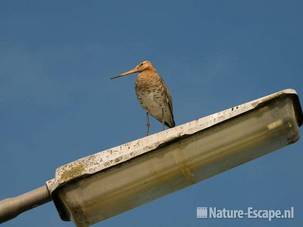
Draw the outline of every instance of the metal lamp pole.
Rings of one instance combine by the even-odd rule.
[[[40,187],[31,191],[15,197],[5,199],[1,201],[0,202],[0,223],[7,221],[15,217],[21,213],[28,210],[41,205],[48,202],[52,200],[51,196],[46,185],[44,185]]]

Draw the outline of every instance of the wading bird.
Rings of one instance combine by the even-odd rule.
[[[162,123],[163,130],[165,125],[170,128],[175,126],[175,123],[173,113],[173,109],[172,98],[168,89],[165,83],[158,73],[155,68],[150,61],[145,60],[132,69],[117,76],[110,78],[113,79],[124,77],[135,73],[139,73],[136,79],[135,86],[136,94],[141,106],[145,109],[146,113],[147,135],[149,134],[150,125],[149,114]]]

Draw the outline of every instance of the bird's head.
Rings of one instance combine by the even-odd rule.
[[[155,67],[154,67],[150,61],[146,60],[140,63],[134,68],[126,72],[120,74],[120,75],[110,78],[113,79],[114,79],[130,75],[130,74],[139,73],[140,73],[146,70],[156,71]]]

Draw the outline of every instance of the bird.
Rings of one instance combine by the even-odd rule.
[[[140,62],[136,67],[117,76],[111,77],[111,79],[115,79],[128,76],[132,74],[138,73],[135,82],[135,89],[137,98],[140,104],[146,112],[146,117],[147,135],[149,135],[150,126],[149,114],[153,117],[161,123],[162,123],[162,129],[164,130],[166,125],[169,129],[175,126],[175,122],[174,118],[172,97],[169,90],[164,81],[158,73],[151,61],[145,60]]]

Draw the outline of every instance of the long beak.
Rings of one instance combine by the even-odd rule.
[[[126,72],[120,74],[120,75],[112,77],[109,79],[114,79],[119,78],[132,74],[139,72],[135,67],[134,69],[132,69]]]

